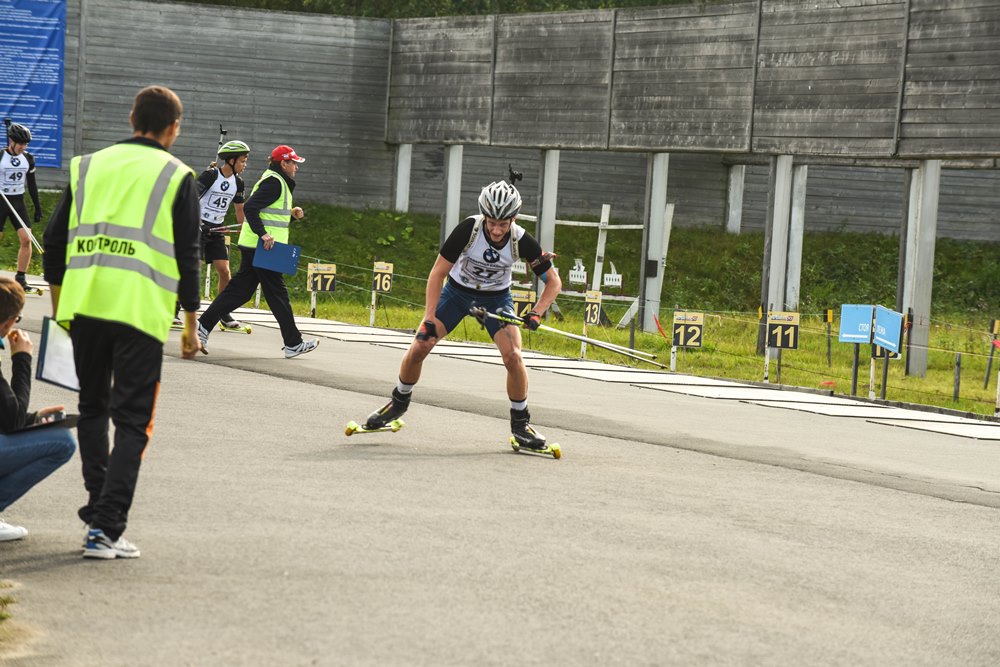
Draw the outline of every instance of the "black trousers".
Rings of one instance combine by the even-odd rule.
[[[20,216],[26,227],[31,228],[31,220],[28,216],[28,212],[25,202],[24,195],[5,195],[10,203],[11,207],[6,206],[8,205],[0,198],[0,232],[1,234],[8,219],[15,232],[21,229],[11,208]]]
[[[110,539],[115,540],[125,531],[129,511],[132,504],[142,458],[152,433],[154,412],[160,384],[163,348],[161,342],[134,328],[119,323],[77,316],[71,326],[75,363],[80,385],[78,435],[83,475],[88,501],[78,512],[81,519],[92,527],[102,529]],[[109,418],[115,425],[114,449],[109,446]]]
[[[240,267],[227,286],[216,298],[198,320],[204,328],[210,331],[217,325],[221,317],[240,307],[251,299],[259,283],[270,308],[279,325],[285,347],[292,347],[302,342],[302,336],[295,323],[287,289],[282,273],[253,267],[254,249],[238,246],[242,255]]]

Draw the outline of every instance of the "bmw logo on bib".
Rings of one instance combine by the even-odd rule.
[[[230,185],[228,181],[223,181],[220,185],[220,189],[223,191],[227,191]]]
[[[492,248],[487,248],[483,254],[483,258],[486,262],[491,263],[497,263],[500,259],[500,255],[497,251]]]
[[[10,161],[11,165],[14,167],[18,167],[20,164],[20,158],[16,157],[12,157]]]

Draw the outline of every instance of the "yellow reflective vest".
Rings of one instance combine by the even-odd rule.
[[[280,186],[281,190],[278,198],[260,211],[260,217],[265,227],[266,233],[270,234],[277,242],[288,243],[291,212],[293,207],[291,190],[283,177],[274,170],[266,169],[251,191],[251,198],[265,180],[269,178],[276,178]],[[239,246],[256,248],[259,238],[250,227],[249,223],[245,221],[242,226],[237,242]]]
[[[67,322],[79,315],[117,322],[131,326],[162,342],[166,341],[172,320],[180,275],[175,255],[172,210],[180,184],[192,170],[165,150],[134,143],[121,143],[88,155],[73,157],[70,166],[70,183],[72,202],[68,228],[67,263],[56,315],[57,321]]]

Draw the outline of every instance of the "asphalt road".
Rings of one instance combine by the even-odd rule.
[[[20,666],[123,665],[1000,665],[1000,444],[726,401],[697,398],[540,372],[531,373],[530,405],[538,428],[564,448],[561,461],[516,454],[509,449],[503,368],[441,357],[429,359],[402,432],[346,437],[342,427],[382,404],[395,381],[400,350],[325,339],[314,354],[283,360],[277,331],[257,326],[251,336],[215,332],[207,358],[180,361],[175,334],[168,346],[153,443],[145,459],[127,536],[143,550],[140,560],[96,562],[79,557],[84,530],[74,513],[84,498],[77,457],[4,513],[32,531],[22,542],[0,544],[0,578],[12,582],[13,618],[0,629],[0,663]],[[36,383],[33,406],[73,401],[68,392]],[[30,300],[23,325],[36,332],[48,298]]]

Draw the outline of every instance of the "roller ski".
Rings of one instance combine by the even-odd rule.
[[[511,409],[511,436],[509,440],[513,451],[545,456],[550,456],[555,459],[561,458],[561,447],[555,443],[549,445],[544,436],[536,431],[529,423],[530,415],[527,409],[521,410]]]
[[[252,333],[252,329],[251,325],[243,323],[237,320],[231,318],[227,320],[220,320],[218,326],[221,331],[250,334]]]
[[[36,286],[30,285],[25,282],[22,282],[22,280],[15,278],[16,282],[21,286],[23,290],[26,295],[35,295],[39,296],[43,295],[45,291],[43,287]]]
[[[409,394],[403,395],[394,388],[390,402],[370,415],[364,425],[360,425],[353,421],[349,422],[345,428],[345,435],[350,436],[355,433],[397,432],[406,424],[400,418],[408,408],[411,398]]]

